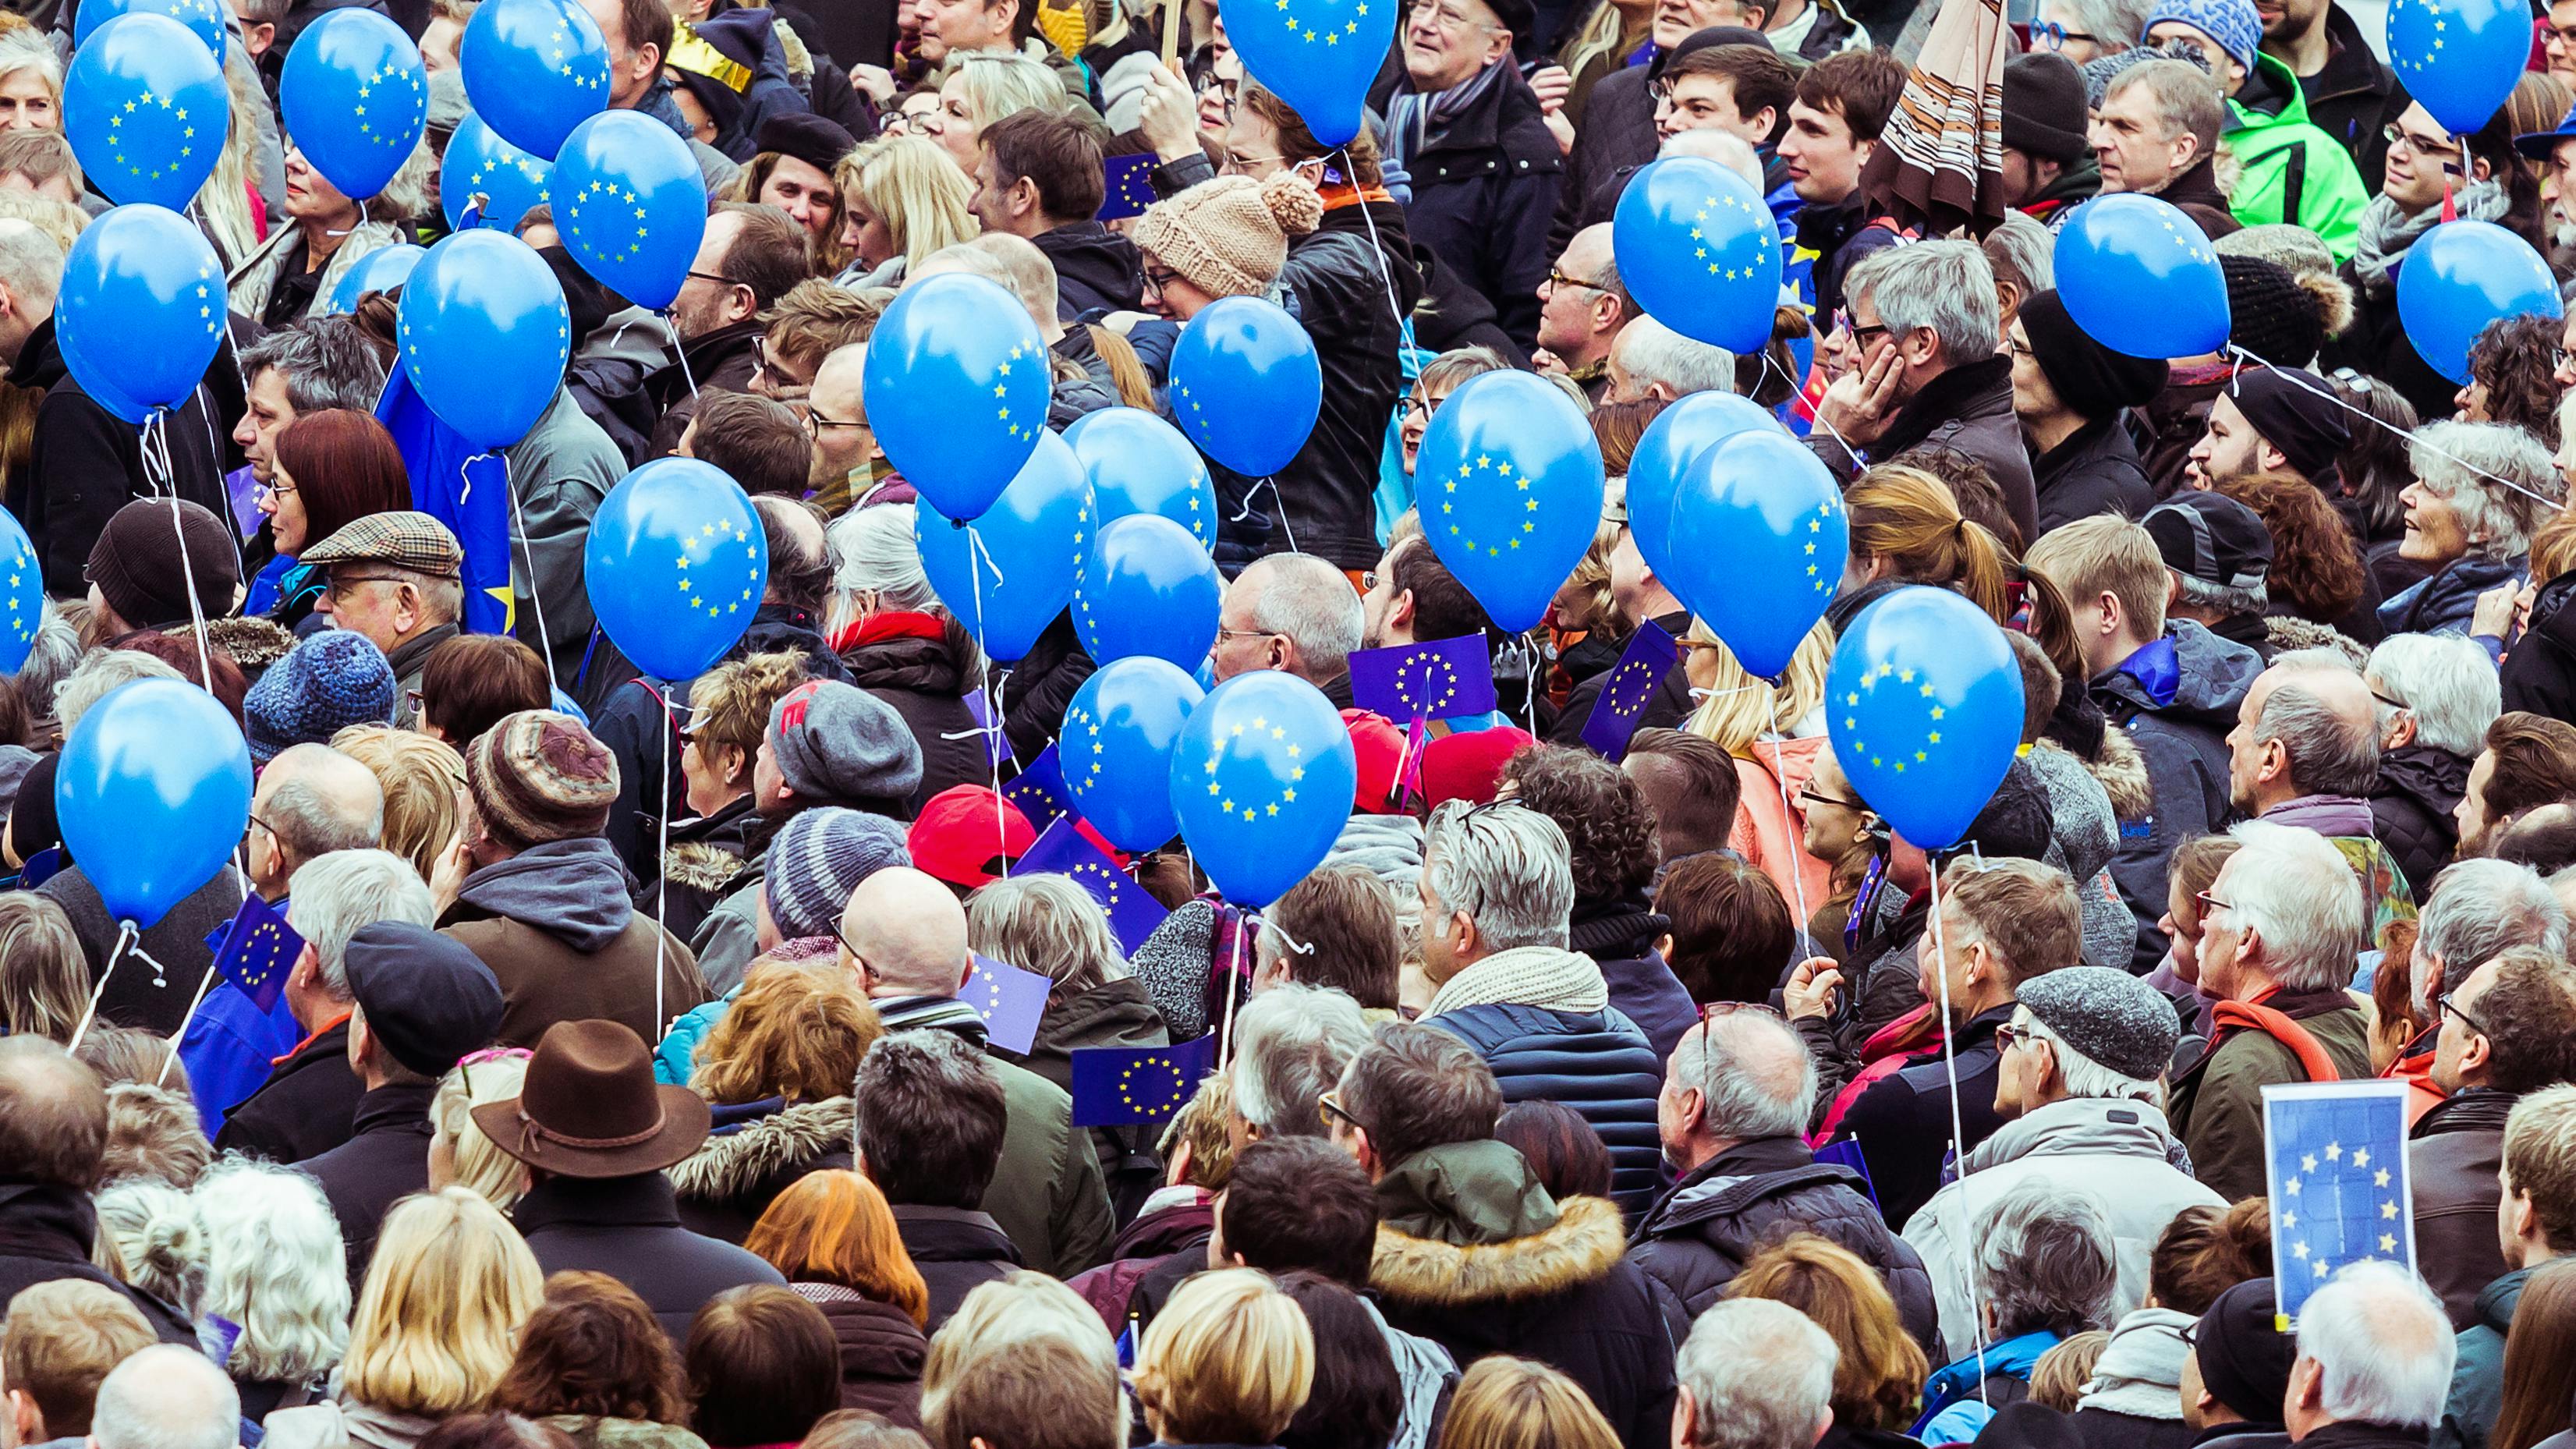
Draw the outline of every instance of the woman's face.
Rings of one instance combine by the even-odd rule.
[[[2178,877],[2169,888],[2168,910],[2157,924],[2170,940],[2169,959],[2176,976],[2185,982],[2197,984],[2200,976],[2198,955],[2202,934],[2198,902]]]
[[[355,217],[358,208],[352,201],[309,163],[299,148],[288,152],[285,161],[285,204],[288,215],[298,220],[337,227]]]
[[[2401,491],[2401,500],[2405,505],[2405,530],[2399,554],[2406,560],[2435,567],[2445,566],[2465,555],[2471,543],[2461,516],[2451,499],[2429,487],[2419,478]]]
[[[681,758],[688,806],[700,818],[711,815],[745,792],[738,782],[742,763],[740,751],[731,747],[704,745],[692,737],[684,746]]]
[[[873,269],[897,254],[898,246],[891,226],[880,216],[852,189],[843,192],[844,221],[839,242],[865,267]]]
[[[2100,38],[2090,35],[2081,16],[2071,7],[2056,0],[2043,0],[2037,9],[2033,33],[2035,49],[2047,49],[2052,38],[2056,40],[2057,51],[2078,67],[2098,57],[2105,52]],[[2124,43],[2129,37],[2119,37]]]
[[[924,124],[931,128],[925,133],[938,142],[971,181],[975,178],[980,158],[978,141],[980,129],[964,87],[962,72],[951,76],[941,89],[938,108],[925,118]]]
[[[1802,848],[1810,855],[1829,862],[1837,859],[1866,833],[1866,813],[1829,750],[1819,750],[1809,780],[1796,801],[1803,813]]]
[[[295,480],[281,464],[272,469],[272,481],[256,494],[258,508],[269,517],[275,547],[279,553],[289,556],[299,555],[308,542],[308,517]]]
[[[711,116],[686,85],[674,85],[669,93],[693,138],[703,144],[713,145],[718,133],[718,127]]]
[[[1149,310],[1171,321],[1184,323],[1215,301],[1215,297],[1167,266],[1153,253],[1146,251],[1143,255],[1144,301]]]
[[[1406,474],[1411,475],[1415,469],[1419,449],[1431,417],[1445,400],[1451,388],[1427,389],[1417,383],[1404,408],[1399,428],[1403,463]]]
[[[59,98],[41,70],[33,66],[26,66],[0,77],[0,131],[21,130],[52,130],[60,128]]]

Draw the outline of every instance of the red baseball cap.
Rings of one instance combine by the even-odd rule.
[[[1001,878],[997,866],[1018,859],[1034,845],[1037,833],[1021,809],[983,785],[956,785],[930,798],[907,833],[906,846],[915,867],[947,883],[972,889]]]

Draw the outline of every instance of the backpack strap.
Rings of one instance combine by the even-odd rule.
[[[2213,1024],[2222,1033],[2238,1029],[2259,1031],[2292,1050],[2307,1081],[2313,1082],[2334,1082],[2340,1080],[2340,1071],[2315,1038],[2300,1024],[2277,1009],[2256,1003],[2222,1000],[2213,1010]],[[2214,1041],[2210,1052],[2214,1056],[2217,1046]]]

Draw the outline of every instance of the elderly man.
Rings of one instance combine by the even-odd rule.
[[[1342,991],[1285,981],[1267,988],[1243,1004],[1233,1021],[1229,1134],[1238,1150],[1250,1141],[1292,1136],[1321,1136],[1325,1131],[1318,1100],[1336,1084],[1350,1059],[1367,1045],[1370,1029],[1356,1002]]]
[[[2368,919],[2362,893],[2342,852],[2316,832],[2275,823],[2249,822],[2231,831],[2242,844],[2201,899],[2200,991],[2223,1004],[2242,1004],[2219,1027],[2203,1057],[2172,1084],[2166,1112],[2190,1153],[2196,1176],[2231,1201],[2265,1192],[2261,1087],[2322,1078],[2329,1067],[2337,1079],[2369,1075],[2367,1025],[2343,987],[2353,976]]]
[[[1684,336],[1640,313],[1620,329],[1605,364],[1603,402],[1675,401],[1690,394],[1703,391],[1733,392],[1737,390],[1737,358],[1732,352]]]
[[[2206,71],[2182,60],[2146,61],[2120,73],[2109,84],[2089,132],[2101,177],[2101,193],[2131,192],[2156,195],[2182,210],[2213,237],[2239,229],[2215,177],[2214,163],[2226,113],[2221,93]]]
[[[238,1389],[220,1368],[194,1349],[165,1343],[143,1349],[116,1367],[99,1385],[88,1441],[89,1449],[232,1449],[243,1433]]]
[[[2391,852],[2422,904],[2436,874],[2452,859],[2459,845],[2456,813],[2485,732],[2501,711],[2498,678],[2482,646],[2461,637],[2407,634],[2385,639],[2371,653],[2364,675],[2374,699],[2381,738],[2380,771],[2371,793],[2375,835]]]
[[[1418,890],[1424,973],[1437,990],[1421,1019],[1467,1042],[1490,1067],[1507,1101],[1563,1101],[1576,1108],[1608,1145],[1613,1165],[1613,1197],[1629,1212],[1642,1209],[1657,1185],[1660,1141],[1655,1124],[1659,1071],[1644,1031],[1612,1005],[1602,970],[1591,958],[1566,948],[1574,893],[1570,848],[1564,831],[1545,814],[1507,801],[1482,811],[1453,800],[1432,813]]]
[[[38,1283],[69,1279],[109,1285],[133,1301],[155,1333],[166,1342],[195,1344],[194,1332],[185,1315],[150,1294],[127,1287],[89,1261],[97,1222],[91,1194],[100,1186],[109,1121],[106,1093],[97,1075],[50,1040],[24,1033],[0,1038],[0,1304]]]
[[[851,508],[868,501],[878,488],[883,456],[867,418],[862,383],[865,364],[865,343],[852,343],[830,352],[817,367],[802,410],[812,449],[808,483],[816,502],[829,512]]]
[[[2239,812],[2264,821],[2311,830],[2333,842],[2362,884],[2373,912],[2364,943],[2375,943],[2390,922],[2415,916],[2411,889],[2393,859],[2372,833],[2376,824],[2366,799],[2379,774],[2379,738],[2374,703],[2361,674],[2333,649],[2315,649],[2281,655],[2255,681],[2239,707],[2237,726],[2229,735],[2231,802]]]
[[[1712,1016],[1686,1033],[1669,1058],[1656,1112],[1665,1158],[1681,1175],[1639,1224],[1628,1257],[1671,1290],[1694,1317],[1709,1310],[1743,1268],[1748,1247],[1791,1228],[1819,1232],[1859,1255],[1885,1278],[1908,1330],[1929,1349],[1935,1345],[1934,1301],[1920,1257],[1890,1231],[1867,1196],[1867,1183],[1846,1167],[1816,1164],[1803,1139],[1817,1087],[1815,1066],[1797,1032],[1767,1012],[1737,1011]]]
[[[2175,1164],[2181,1147],[2156,1104],[2179,1032],[2172,1006],[2159,992],[2125,970],[2076,965],[2024,983],[2011,1021],[2002,1029],[1994,1108],[2006,1123],[1965,1157],[1962,1176],[1949,1182],[1904,1226],[1905,1241],[1921,1253],[1939,1298],[1945,1349],[1954,1358],[1973,1353],[1979,1328],[1969,1279],[1979,1227],[1969,1206],[2027,1181],[2097,1191],[2110,1209],[2119,1268],[2114,1318],[2139,1307],[2147,1293],[2149,1256],[2173,1218],[2189,1207],[2225,1208],[2226,1202]]]
[[[1669,1449],[1806,1449],[1820,1441],[1833,1423],[1832,1397],[1841,1350],[1816,1322],[1789,1305],[1760,1297],[1717,1303],[1695,1321],[1676,1358],[1677,1394]]]
[[[428,513],[405,511],[374,514],[349,523],[307,550],[301,561],[326,570],[329,582],[315,607],[337,627],[361,633],[383,651],[397,681],[398,724],[408,725],[430,650],[460,633],[462,548],[447,526]]]
[[[2494,1226],[2507,1270],[2477,1295],[2472,1322],[2458,1333],[2458,1357],[2439,1422],[2431,1436],[2435,1449],[2482,1449],[2502,1407],[2504,1347],[2522,1295],[2537,1270],[2576,1251],[2576,1113],[2576,1087],[2560,1085],[2530,1094],[2513,1107],[2504,1126],[2499,1182],[2502,1198]]]
[[[2320,1443],[2363,1449],[2398,1449],[2421,1445],[2443,1415],[2444,1389],[2459,1349],[2438,1302],[2414,1275],[2390,1262],[2362,1262],[2345,1268],[2305,1303],[2297,1322],[2297,1353],[2281,1412],[2292,1444],[2303,1444],[2323,1434]]]
[[[1586,394],[1598,403],[1609,386],[1608,370],[1612,349],[1625,328],[1641,316],[1621,281],[1612,251],[1610,226],[1603,222],[1578,231],[1539,288],[1540,310],[1533,363],[1543,370],[1560,371],[1585,388]]]
[[[1256,560],[1230,583],[1222,600],[1219,631],[1210,657],[1215,678],[1221,682],[1236,675],[1262,669],[1282,670],[1315,684],[1340,709],[1353,704],[1346,656],[1361,647],[1365,627],[1364,602],[1347,575],[1325,560],[1308,554],[1273,554]]]
[[[2245,226],[2291,222],[2324,239],[2338,263],[2350,259],[2357,247],[2360,217],[2369,197],[2353,157],[2338,140],[2310,121],[2300,81],[2279,59],[2259,52],[2261,29],[2256,0],[2165,0],[2150,12],[2141,40],[2150,46],[2178,42],[2196,47],[2208,60],[2213,78],[2227,99],[2228,122],[2223,135],[2239,169],[2230,189],[2233,216]]]
[[[2145,404],[2163,388],[2169,370],[2164,360],[2131,358],[2105,348],[2075,325],[2054,289],[2038,292],[2020,305],[2010,328],[2012,405],[2031,455],[2039,526],[2042,531],[2111,510],[2135,518],[2153,506],[2154,492],[2122,421],[2128,409]],[[2044,53],[2020,58],[2015,64],[2063,61]]]
[[[240,360],[247,383],[245,410],[231,437],[247,457],[254,481],[266,486],[273,478],[275,440],[304,413],[328,409],[344,409],[372,413],[386,380],[386,368],[379,353],[348,317],[327,316],[303,319],[274,330],[243,351]]]
[[[1998,354],[1999,318],[1994,273],[1981,247],[1970,241],[1929,241],[1878,252],[1852,268],[1844,281],[1848,308],[1830,341],[1842,353],[1844,369],[1818,406],[1819,425],[1808,443],[1838,478],[1852,478],[1862,465],[1852,448],[1883,459],[1919,445],[1951,446],[1978,460],[1993,475],[2025,540],[2040,535],[2032,466],[2015,418],[2012,357]]]

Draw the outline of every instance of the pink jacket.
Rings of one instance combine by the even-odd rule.
[[[1761,739],[1750,747],[1750,758],[1740,755],[1734,759],[1742,797],[1728,845],[1772,880],[1795,915],[1799,908],[1799,888],[1803,886],[1806,912],[1811,913],[1830,895],[1830,864],[1805,852],[1803,810],[1796,799],[1809,780],[1817,753],[1826,745],[1825,735],[1777,742],[1778,758],[1786,778],[1787,803],[1784,807],[1781,781],[1773,772],[1775,742]]]

